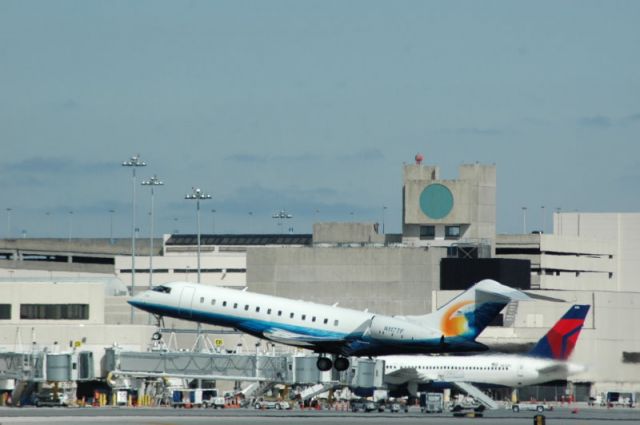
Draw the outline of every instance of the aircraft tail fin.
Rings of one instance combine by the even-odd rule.
[[[577,341],[585,319],[590,307],[589,305],[573,305],[539,341],[528,354],[529,356],[546,358],[560,360],[567,360],[572,353]]]
[[[473,341],[491,322],[511,300],[531,300],[529,296],[520,290],[503,285],[494,280],[486,279],[477,283],[453,299],[436,311],[430,314],[422,316],[408,316],[407,319],[419,324],[436,328],[441,330],[443,338],[461,338]]]

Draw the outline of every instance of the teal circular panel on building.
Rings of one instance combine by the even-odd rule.
[[[436,183],[428,186],[423,190],[420,196],[420,208],[425,215],[432,219],[440,219],[446,217],[453,208],[453,196],[449,188],[441,184]]]

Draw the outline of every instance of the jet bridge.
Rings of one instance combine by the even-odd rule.
[[[9,379],[40,382],[45,380],[45,362],[46,352],[6,352],[0,353],[0,379]]]
[[[234,353],[207,349],[200,351],[157,349],[146,351],[127,351],[117,346],[106,348],[100,362],[102,370],[98,377],[94,375],[94,352],[88,351],[51,352],[45,349],[29,352],[0,352],[0,379],[15,381],[15,388],[33,388],[46,382],[55,382],[69,384],[80,382],[93,382],[105,379],[113,388],[132,389],[140,386],[140,381],[146,378],[152,380],[163,379],[214,380],[309,386],[322,385],[314,387],[315,391],[344,386],[366,388],[381,388],[385,362],[378,360],[351,358],[351,367],[345,372],[332,371],[320,372],[316,367],[317,355],[300,355],[274,352]],[[16,389],[13,399],[23,398]]]
[[[330,382],[334,385],[360,387],[382,387],[383,361],[353,358],[351,369],[340,373],[321,373],[316,366],[317,355],[302,356],[290,354],[242,353],[230,353],[182,351],[152,351],[144,352],[124,351],[117,347],[106,348],[105,359],[105,372],[111,381],[115,377],[146,378],[169,378],[265,382],[288,384],[309,385]]]
[[[116,348],[107,348],[105,360],[106,369],[111,375],[135,377],[175,378],[242,381],[270,381],[282,383],[293,383],[292,364],[292,357],[288,356],[264,354],[236,354],[182,351],[156,351],[144,352],[122,351]]]
[[[93,353],[89,351],[75,351],[56,353],[44,350],[28,352],[0,352],[0,380],[10,380],[36,382],[54,382],[87,381],[94,379],[93,366]]]

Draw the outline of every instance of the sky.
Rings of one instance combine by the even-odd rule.
[[[552,210],[592,212],[640,212],[640,2],[634,1],[279,1],[66,1],[0,0],[0,215],[0,235],[15,237],[129,237],[132,225],[132,170],[120,164],[136,153],[148,164],[136,170],[136,222],[142,236],[149,234],[150,190],[139,183],[155,174],[166,184],[154,190],[155,233],[196,233],[196,205],[183,197],[197,186],[213,197],[200,203],[202,233],[276,233],[291,228],[297,233],[311,233],[313,221],[385,221],[385,231],[400,233],[402,220],[402,166],[422,152],[427,164],[439,165],[443,178],[456,178],[460,164],[479,162],[497,166],[497,231],[504,234],[522,231],[522,206],[527,206],[531,227],[550,226]],[[282,209],[293,216],[281,225],[271,216]]]

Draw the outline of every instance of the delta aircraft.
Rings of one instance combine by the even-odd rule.
[[[590,306],[586,305],[573,305],[564,315],[537,343],[532,350],[523,355],[424,356],[395,356],[381,357],[385,362],[385,382],[393,387],[407,386],[407,391],[415,395],[420,384],[451,383],[468,392],[468,386],[457,384],[483,384],[519,387],[557,380],[565,380],[568,376],[585,371],[584,366],[567,362],[575,346]]]
[[[474,340],[511,300],[529,300],[536,297],[488,279],[476,284],[433,313],[415,316],[391,316],[338,307],[337,303],[332,306],[226,288],[208,286],[186,282],[175,282],[162,284],[133,297],[128,301],[131,305],[155,315],[159,321],[163,316],[234,328],[257,337],[279,343],[309,349],[319,353],[317,367],[323,371],[333,368],[340,371],[349,368],[348,356],[375,356],[379,355],[482,351],[488,348]],[[327,354],[336,356],[333,361]]]

